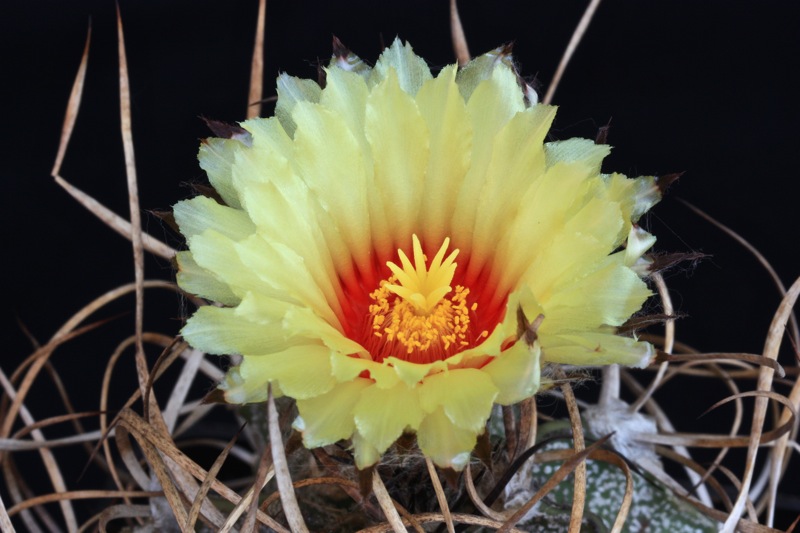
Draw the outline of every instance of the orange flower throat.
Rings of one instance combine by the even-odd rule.
[[[398,250],[401,266],[386,262],[392,273],[387,279],[381,281],[378,288],[370,294],[368,325],[372,333],[365,346],[376,361],[392,356],[416,363],[427,363],[445,359],[472,345],[475,340],[488,336],[486,330],[475,336],[470,330],[471,316],[477,309],[477,303],[468,304],[469,289],[457,284],[454,290],[451,285],[457,265],[454,261],[460,251],[456,249],[445,258],[450,239],[445,240],[429,266],[418,238],[413,235],[413,263],[402,250]]]

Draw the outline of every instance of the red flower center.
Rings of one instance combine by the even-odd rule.
[[[448,251],[449,239],[445,240],[431,261],[425,256],[418,238],[414,234],[412,260],[402,250],[398,250],[399,264],[387,262],[390,274],[379,281],[376,288],[368,293],[368,298],[364,303],[348,302],[358,326],[345,328],[348,336],[362,345],[374,361],[380,362],[391,356],[411,362],[423,364],[445,359],[481,343],[502,318],[504,298],[498,298],[491,292],[483,298],[470,289],[470,285],[486,290],[484,276],[479,276],[473,284],[467,284],[455,260],[459,252],[458,248],[445,257]],[[485,302],[490,309],[482,309]]]

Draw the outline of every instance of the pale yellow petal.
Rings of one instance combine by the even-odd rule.
[[[622,337],[611,333],[592,332],[575,333],[550,336],[541,335],[543,361],[584,366],[601,366],[615,363],[640,368],[647,366],[655,355],[655,350],[651,344],[626,337]]]
[[[243,264],[257,275],[265,285],[310,308],[330,324],[340,327],[338,320],[325,294],[315,281],[303,257],[288,245],[278,242],[271,242],[259,235],[254,235],[235,245],[237,253]],[[338,303],[334,295],[329,292],[327,296]]]
[[[199,266],[215,274],[221,281],[229,286],[231,290],[237,297],[242,298],[248,291],[261,292],[270,290],[260,278],[251,270],[243,265],[235,248],[236,242],[214,230],[207,230],[203,233],[192,237],[188,242],[193,258]]]
[[[489,416],[493,402],[499,393],[489,376],[477,369],[466,368],[453,370],[432,375],[427,377],[419,388],[420,403],[425,412],[431,413],[441,406],[449,419],[458,427],[477,433],[482,430]]]
[[[607,266],[554,293],[547,301],[543,302],[546,318],[541,328],[542,335],[560,331],[593,330],[605,325],[618,326],[625,322],[632,314],[639,310],[646,299],[652,294],[642,280],[629,268],[616,260],[608,262]]]
[[[558,288],[574,283],[579,279],[595,271],[607,262],[608,246],[589,235],[579,234],[561,236],[547,245],[543,245],[522,279],[522,283],[531,288],[541,301],[547,301]]]
[[[320,101],[322,105],[342,118],[359,147],[359,152],[364,162],[364,167],[370,171],[374,168],[372,152],[372,148],[365,133],[365,120],[369,91],[364,74],[350,71],[337,67],[326,70],[326,85]],[[375,250],[379,255],[384,256],[390,253],[392,246],[390,235],[391,220],[384,216],[375,216],[375,206],[382,204],[383,200],[379,187],[369,186],[366,192],[368,205],[374,207],[370,210],[370,228]]]
[[[353,267],[350,253],[337,228],[331,221],[331,215],[322,209],[317,199],[297,174],[289,159],[294,149],[292,142],[276,119],[254,119],[243,124],[253,135],[253,148],[239,151],[233,173],[233,183],[242,196],[244,207],[261,232],[271,239],[291,244],[307,261],[314,264],[312,271],[318,284],[332,303],[334,294],[341,296],[337,291],[338,285],[331,282],[336,278],[333,271],[344,277],[353,275]]]
[[[270,142],[272,149],[243,149],[236,153],[232,170],[232,183],[239,193],[242,205],[247,210],[255,216],[258,210],[247,206],[247,194],[244,189],[250,184],[271,183],[281,189],[292,188],[296,187],[298,182],[302,183],[296,175],[290,163],[290,159],[277,148],[278,144]],[[253,138],[262,143],[266,143],[259,135]]]
[[[220,308],[212,306],[205,306],[198,309],[181,330],[183,337],[194,347],[209,353],[218,354],[265,354],[280,351],[302,342],[303,339],[291,338],[283,331],[279,323],[267,325],[245,319],[232,308]]]
[[[241,240],[255,231],[255,226],[246,213],[240,209],[236,209],[220,205],[213,199],[203,196],[199,196],[194,198],[176,203],[173,209],[173,214],[182,234],[188,239],[203,232],[208,229],[212,229],[234,240]]]
[[[618,204],[597,198],[591,198],[564,226],[559,235],[548,243],[543,243],[538,246],[537,254],[523,277],[524,282],[528,284],[541,301],[547,301],[551,295],[567,285],[571,284],[595,271],[607,262],[607,257],[617,246],[617,240],[615,236],[623,225],[623,221]]]
[[[326,319],[334,320],[331,311],[341,317],[340,302],[342,291],[334,265],[346,262],[346,251],[337,251],[340,255],[334,260],[326,239],[317,226],[311,225],[303,214],[311,216],[312,210],[303,211],[301,200],[309,197],[294,198],[295,202],[288,201],[269,184],[254,184],[246,189],[249,193],[247,203],[260,200],[271,206],[270,211],[271,219],[264,215],[258,217],[258,233],[244,240],[236,246],[243,263],[254,270],[262,270],[261,278],[277,289],[285,290],[294,297],[305,302]],[[297,207],[293,211],[292,202]],[[270,269],[262,268],[268,264]]]
[[[369,372],[369,378],[373,380],[378,388],[385,389],[392,388],[400,381],[399,377],[392,367],[387,364],[373,361],[371,359],[351,356],[341,352],[335,352],[331,354],[332,372],[337,380],[342,382],[351,380],[361,375],[365,372]]]
[[[239,124],[252,135],[252,151],[260,151],[275,152],[287,158],[291,153],[292,147],[292,140],[283,127],[280,121],[275,117],[267,118],[256,118],[245,121]]]
[[[370,202],[371,220],[386,220],[386,231],[392,239],[390,243],[385,243],[385,235],[377,235],[377,228],[373,230],[373,243],[379,256],[387,257],[394,246],[407,246],[408,239],[417,227],[417,216],[420,207],[429,155],[428,132],[412,97],[401,89],[394,71],[390,70],[384,80],[372,90],[367,103],[365,133],[371,147],[374,169],[374,190],[379,193],[374,201]]]
[[[417,441],[422,452],[441,468],[452,468],[458,471],[462,470],[468,462],[472,451],[477,441],[477,433],[454,425],[441,407],[438,407],[422,421],[417,432]]]
[[[240,298],[233,293],[228,285],[219,279],[217,275],[199,266],[189,251],[181,251],[176,254],[178,269],[176,276],[177,281],[182,290],[225,305],[231,306],[239,303]]]
[[[342,118],[322,106],[300,101],[295,107],[293,116],[299,127],[295,135],[295,149],[294,158],[299,174],[315,194],[322,209],[331,215],[330,220],[335,223],[343,239],[360,269],[365,272],[371,270],[371,259],[372,247],[367,192],[372,179],[372,169],[366,167],[359,145]]]
[[[484,264],[475,258],[491,257],[497,245],[497,235],[503,235],[512,223],[520,207],[525,191],[531,186],[532,176],[539,176],[545,170],[545,155],[542,143],[555,115],[556,107],[536,105],[518,113],[499,131],[494,140],[491,157],[477,207],[473,232],[472,257],[466,279],[471,279]]]
[[[424,60],[415,54],[409,43],[403,44],[397,37],[389,48],[385,49],[378,60],[369,77],[369,83],[374,86],[378,84],[389,75],[389,70],[395,70],[402,90],[411,95],[415,95],[425,81],[429,80],[432,76],[428,67]]]
[[[380,451],[368,441],[357,431],[357,430],[353,432],[352,439],[353,449],[356,467],[361,470],[363,470],[375,464],[380,460],[382,452]]]
[[[298,307],[296,303],[285,300],[278,299],[258,292],[248,292],[242,299],[239,305],[233,309],[234,313],[242,317],[243,320],[247,320],[264,325],[276,325],[281,326],[289,309]]]
[[[535,342],[532,346],[520,339],[510,348],[494,358],[481,370],[489,376],[499,392],[494,401],[499,404],[506,405],[511,405],[532,396],[538,391],[540,386],[541,368],[540,364],[541,350],[539,343]]]
[[[552,142],[545,144],[545,148],[548,166],[553,166],[559,163],[580,162],[589,167],[591,175],[596,175],[600,173],[602,161],[610,152],[611,148],[607,145],[599,145],[588,139],[575,138],[567,140]]]
[[[608,184],[608,197],[613,200],[619,202],[627,221],[636,223],[643,214],[651,208],[660,200],[662,195],[655,178],[651,176],[644,176],[632,179],[617,173],[604,177]]]
[[[299,415],[292,426],[302,433],[304,445],[308,448],[314,448],[334,443],[340,440],[350,438],[355,429],[354,412],[355,405],[359,400],[363,391],[372,384],[370,380],[364,379],[356,379],[349,382],[339,383],[327,393],[312,398],[297,400]]]
[[[326,212],[315,195],[298,175],[299,169],[290,164],[284,152],[295,150],[279,125],[267,128],[246,123],[253,132],[255,148],[260,143],[269,144],[273,149],[253,149],[239,155],[234,170],[233,182],[242,195],[244,206],[259,232],[271,239],[286,243],[298,248],[307,260],[313,258],[322,262],[313,270],[319,285],[331,284],[334,277],[332,268],[342,277],[353,276],[353,266],[350,251],[332,218],[333,214]],[[274,148],[280,144],[280,151]],[[326,291],[331,292],[329,286]]]
[[[341,332],[307,307],[290,303],[261,294],[251,292],[246,295],[236,309],[236,313],[245,319],[267,325],[278,324],[287,335],[318,339],[331,349],[345,353],[356,353],[362,350],[360,345],[344,336]]]
[[[618,203],[598,198],[591,198],[574,214],[570,218],[564,226],[563,233],[568,234],[582,233],[593,237],[607,246],[607,253],[612,252],[617,243],[616,236],[623,227],[624,219]]]
[[[239,367],[239,372],[248,388],[260,388],[264,393],[264,399],[266,399],[266,384],[272,381],[277,381],[283,393],[296,399],[306,399],[326,393],[333,388],[335,381],[332,375],[330,365],[330,350],[327,346],[313,345],[298,345],[274,354],[245,356]]]
[[[499,273],[499,290],[508,290],[516,286],[520,278],[534,261],[539,251],[560,234],[574,203],[582,199],[590,173],[588,167],[580,163],[569,164],[561,163],[549,169],[531,184],[521,201],[518,214],[506,233],[501,235],[495,252],[495,264]]]
[[[278,100],[275,109],[275,115],[281,123],[288,134],[293,137],[296,125],[292,117],[293,109],[298,102],[318,102],[321,94],[321,90],[318,84],[313,80],[294,77],[286,74],[281,74],[277,79],[277,86]]]
[[[369,155],[369,146],[364,135],[365,125],[365,114],[369,89],[363,76],[340,68],[326,69],[326,86],[321,95],[320,102],[324,107],[339,115],[345,122],[363,150]],[[371,161],[371,156],[366,158]]]
[[[417,94],[416,98],[417,106],[429,132],[430,144],[430,152],[422,201],[419,224],[422,241],[428,243],[441,243],[449,234],[450,219],[454,209],[458,191],[469,167],[472,148],[472,125],[468,116],[465,103],[455,82],[456,66],[449,66],[442,70],[436,78],[425,83]]]
[[[419,404],[419,400],[416,394],[404,383],[400,382],[392,388],[386,389],[381,389],[375,386],[369,387],[363,390],[360,398],[354,409],[356,426],[360,435],[382,454],[401,435],[405,428],[416,429],[425,415]]]
[[[472,154],[470,167],[461,187],[458,191],[456,207],[452,220],[453,240],[461,247],[467,247],[472,241],[471,231],[474,227],[477,199],[485,181],[487,168],[491,159],[495,136],[516,113],[525,109],[522,93],[518,87],[515,73],[509,68],[501,64],[492,71],[492,76],[479,84],[467,103],[467,110],[471,121],[473,132]]]
[[[258,236],[262,241],[278,243],[292,248],[296,255],[301,257],[312,283],[322,292],[327,303],[337,315],[341,315],[340,301],[344,298],[338,276],[350,271],[352,262],[349,255],[343,247],[330,246],[318,222],[314,220],[315,210],[319,207],[305,186],[280,190],[273,183],[250,183],[243,187],[245,207],[254,213],[252,217],[257,227]],[[336,258],[332,255],[334,251],[339,254]],[[268,210],[262,207],[270,206]]]
[[[458,71],[457,80],[459,89],[464,99],[468,101],[476,88],[482,81],[491,77],[495,68],[505,68],[513,71],[514,67],[512,58],[510,54],[506,53],[505,47],[498,47],[498,48],[474,58],[466,65]]]
[[[336,384],[330,372],[328,349],[318,345],[309,344],[297,346],[273,354],[253,356],[244,356],[240,364],[229,369],[224,380],[219,387],[224,393],[226,402],[234,404],[265,402],[268,396],[268,385],[272,383],[275,396],[287,394],[296,398],[304,398],[324,394]]]
[[[236,152],[245,146],[241,141],[232,139],[209,138],[204,140],[200,147],[198,157],[201,168],[207,173],[210,183],[223,199],[228,206],[235,208],[240,208],[239,196],[232,184],[232,175],[231,168]]]
[[[444,361],[437,361],[432,363],[422,364],[414,363],[402,360],[395,357],[390,357],[386,360],[394,369],[400,379],[410,387],[414,387],[422,381],[424,377],[431,373],[443,371],[447,369],[447,363]]]

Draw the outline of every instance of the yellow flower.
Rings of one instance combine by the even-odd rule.
[[[310,80],[279,76],[276,117],[243,122],[249,135],[235,139],[209,139],[200,147],[200,163],[224,203],[202,196],[176,204],[175,216],[190,249],[179,254],[178,281],[183,289],[224,305],[198,308],[181,332],[192,345],[210,353],[243,355],[220,386],[228,403],[264,402],[269,382],[278,393],[295,398],[300,415],[295,423],[309,448],[351,438],[358,467],[373,465],[404,431],[415,432],[420,449],[440,466],[463,469],[494,404],[511,405],[538,392],[541,362],[591,366],[616,363],[643,367],[653,355],[650,344],[613,334],[651,295],[640,275],[647,273],[642,255],[656,240],[633,223],[660,198],[654,179],[599,173],[608,148],[583,139],[544,143],[556,108],[529,102],[508,57],[498,51],[479,57],[462,69],[448,65],[435,77],[410,47],[395,40],[371,69],[353,55],[335,56],[326,70],[325,88]],[[524,330],[539,314],[544,317],[536,335]]]

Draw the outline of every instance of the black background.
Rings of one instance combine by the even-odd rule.
[[[795,2],[748,2],[680,0],[607,0],[599,9],[553,100],[560,109],[550,138],[594,137],[598,128],[612,121],[609,142],[614,148],[603,169],[632,175],[686,172],[644,224],[659,237],[659,251],[699,251],[713,256],[697,265],[676,268],[667,275],[677,310],[687,316],[678,323],[678,337],[704,351],[761,352],[768,325],[781,298],[766,274],[749,254],[676,200],[692,202],[734,229],[765,253],[787,285],[800,274],[796,184],[798,177],[798,69],[800,7]],[[127,218],[127,195],[119,127],[116,25],[113,1],[5,1],[0,8],[0,70],[3,81],[0,208],[3,243],[3,338],[9,341],[1,363],[7,374],[31,349],[20,322],[41,342],[46,341],[66,319],[95,296],[133,279],[130,243],[101,224],[57,186],[49,175],[56,152],[64,111],[91,17],[93,34],[83,103],[61,176]],[[244,118],[257,5],[255,1],[121,1],[131,81],[134,137],[142,209],[164,209],[192,193],[184,184],[204,180],[195,158],[199,139],[209,134],[199,116],[232,122]],[[433,68],[452,63],[447,1],[371,2],[312,2],[271,0],[267,5],[265,95],[270,96],[278,71],[315,78],[317,59],[328,61],[332,33],[370,63],[396,34],[409,41]],[[586,3],[558,1],[461,2],[462,16],[471,51],[476,55],[512,40],[521,73],[547,85]],[[127,314],[55,353],[56,368],[72,376],[79,409],[95,409],[102,371],[113,347],[132,331],[132,298],[100,315]],[[696,416],[725,394],[688,379],[676,392],[675,406],[687,410],[684,429],[703,428]],[[147,296],[148,328],[176,334],[184,308],[178,296]],[[158,219],[145,215],[146,230],[176,247],[181,243]],[[171,279],[173,271],[166,261],[149,258],[147,277]],[[30,399],[34,407],[52,402],[45,389]],[[795,356],[787,350],[781,361],[791,364]]]

